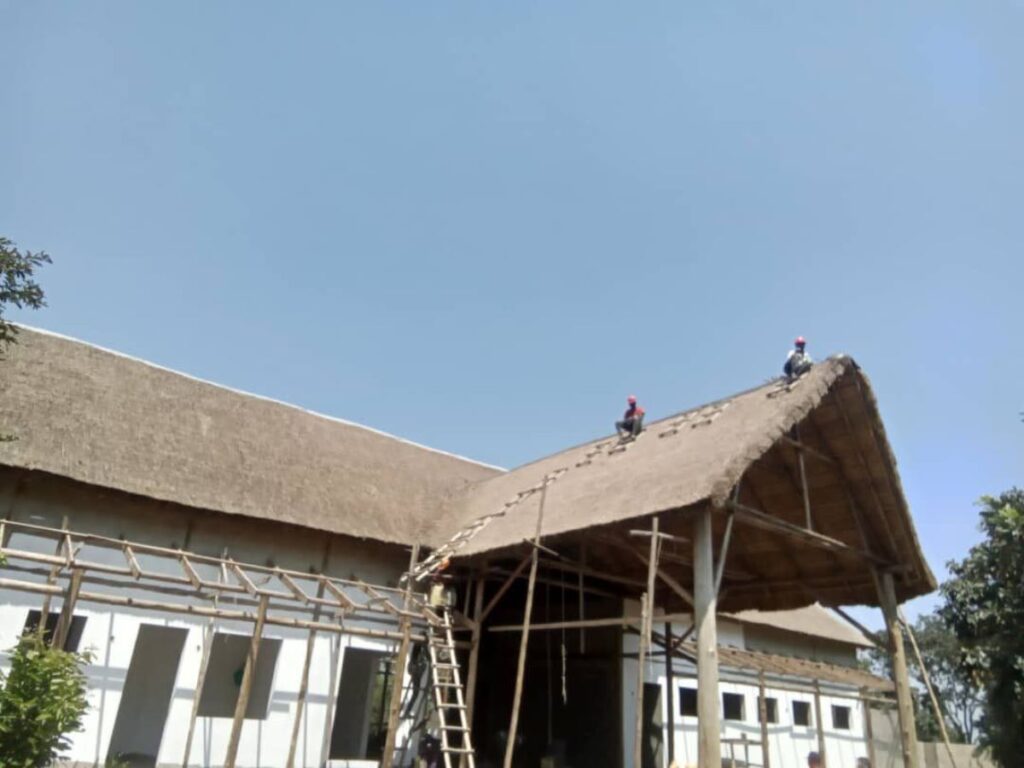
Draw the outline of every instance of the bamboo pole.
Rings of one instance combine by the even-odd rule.
[[[901,746],[905,768],[918,768],[919,764],[915,722],[903,639],[898,616],[898,606],[892,574],[887,572],[878,574],[878,586],[879,598],[886,624],[889,642],[889,648],[893,663],[893,675],[897,697]]]
[[[633,760],[634,768],[641,768],[642,763],[643,719],[644,668],[645,656],[650,644],[655,600],[655,580],[657,568],[659,537],[659,521],[657,517],[653,517],[651,522],[650,547],[648,562],[647,589],[642,598],[641,615],[642,619],[639,643],[637,677],[637,685],[635,693],[634,752]]]
[[[78,597],[79,601],[93,603],[197,616],[212,616],[226,620],[256,623],[257,615],[251,612],[236,610],[214,609],[202,606],[177,604],[109,594],[81,591]],[[267,616],[264,623],[271,625],[302,629],[312,629],[334,633],[393,640],[401,640],[401,634],[394,631],[335,625],[296,619]],[[39,594],[61,594],[62,590],[58,586],[0,578],[0,588]],[[416,642],[426,642],[425,634],[416,634],[411,637]]]
[[[814,679],[813,684],[816,727],[819,756],[821,760],[821,764],[827,768],[827,763],[826,746],[824,732],[824,723],[821,702],[821,695],[819,681]]]
[[[295,755],[297,750],[298,738],[303,718],[308,691],[309,674],[317,633],[315,629],[311,629],[308,636],[296,705],[296,711],[289,746],[286,768],[294,768]],[[329,538],[324,551],[320,573],[326,573],[329,563],[331,541]],[[323,607],[318,603],[314,608],[313,621],[318,621]],[[325,588],[324,582],[318,579],[317,598],[322,598]]]
[[[188,768],[202,693],[205,685],[205,681],[212,649],[212,644],[215,633],[215,618],[211,617],[204,632],[202,652],[197,680],[194,692],[188,730],[184,750],[182,768]],[[218,578],[226,578],[226,566],[221,566]],[[212,599],[213,607],[218,607],[219,594],[215,593]],[[225,557],[228,550],[224,550]]]
[[[37,630],[38,636],[42,639],[44,636],[50,610],[51,600],[51,596],[47,594],[44,598],[41,610],[40,621]],[[47,578],[47,584],[55,584],[63,567],[55,565],[51,568]],[[59,556],[67,544],[66,540],[62,538],[58,540],[54,555]],[[65,514],[62,519],[61,529],[66,531],[68,529],[69,519]],[[70,557],[71,553],[67,552],[65,557]]]
[[[671,622],[664,622],[666,657],[666,673],[668,728],[668,761],[670,766],[675,759],[675,697],[674,674],[674,658],[669,651],[672,647],[673,642]]]
[[[924,682],[930,698],[934,713],[939,724],[941,735],[953,768],[958,768],[956,763],[945,722],[945,718],[940,706],[922,657],[913,631],[900,608],[898,615],[910,641]]]
[[[64,601],[56,628],[51,639],[51,648],[58,649],[63,649],[70,629],[73,617],[73,612],[79,597],[83,573],[80,569],[73,569],[71,575],[70,581],[65,594]]]
[[[535,546],[531,553],[530,572],[524,614],[524,623],[521,637],[510,724],[503,764],[504,768],[511,768],[515,745],[518,724],[519,708],[521,703],[524,674],[535,585],[537,580],[538,550]],[[540,544],[544,511],[549,479],[545,477],[541,491],[534,541]]]
[[[762,768],[770,768],[770,748],[768,726],[768,718],[765,676],[763,669],[758,675],[759,699],[759,714],[761,738],[762,756]]]
[[[393,763],[398,724],[401,707],[406,667],[411,643],[411,621],[404,617],[401,621],[402,637],[394,670],[390,695],[387,731],[381,763],[381,768],[391,768]],[[413,544],[408,571],[409,575],[413,572],[417,563],[420,549],[419,544]],[[408,610],[411,598],[412,576],[406,579],[406,588],[403,600],[403,610]]]
[[[508,590],[512,587],[516,580],[531,563],[532,559],[536,557],[536,548],[531,553],[522,559],[484,608],[481,614],[476,620],[481,623],[488,616]]]
[[[716,612],[717,600],[714,590],[714,568],[712,522],[712,509],[705,507],[696,514],[694,521],[694,583],[695,623],[697,627],[698,729],[698,768],[721,768],[721,759]]]
[[[269,599],[268,595],[262,595],[260,599],[257,618],[244,668],[243,675],[234,713],[230,738],[224,763],[224,768],[235,768],[241,733],[254,679],[256,672],[256,668]]]

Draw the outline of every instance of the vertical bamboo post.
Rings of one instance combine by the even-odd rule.
[[[269,600],[268,595],[264,594],[260,596],[256,623],[253,632],[234,713],[230,738],[223,768],[235,768],[241,733],[252,687],[253,680],[256,672],[256,667]]]
[[[48,592],[44,597],[43,603],[41,609],[40,621],[37,630],[38,636],[42,639],[44,636],[50,610],[51,602],[51,596]],[[50,569],[47,580],[47,584],[55,584],[61,571],[61,566],[55,566]],[[59,556],[68,544],[67,538],[61,537],[58,542],[54,552],[55,556]],[[66,514],[62,519],[62,530],[68,530],[69,519]],[[72,558],[73,553],[69,551],[64,554],[67,559]]]
[[[474,624],[472,630],[470,652],[468,662],[467,682],[465,699],[466,707],[466,720],[472,729],[477,684],[479,655],[482,632],[482,612],[486,581],[482,572],[476,580],[473,614]],[[465,754],[460,757],[460,766],[465,767],[468,761]]]
[[[315,629],[311,629],[308,635],[296,706],[296,711],[289,746],[286,768],[294,768],[295,755],[308,692],[309,673],[317,634]],[[330,550],[330,538],[328,540],[323,557],[320,574],[325,575],[329,564]],[[318,579],[317,598],[324,598],[325,586],[323,579]],[[315,622],[319,620],[322,609],[321,603],[317,603],[314,609],[312,620]]]
[[[549,480],[545,476],[541,490],[535,535],[532,549],[524,618],[519,652],[508,738],[503,764],[504,768],[511,768],[515,744],[522,691],[534,593],[537,574],[539,555],[538,545],[541,539],[544,509]]]
[[[675,699],[674,676],[674,659],[672,626],[671,622],[666,622],[664,626],[665,640],[666,675],[668,727],[668,746],[667,753],[669,766],[675,761],[675,747],[674,743],[675,729]]]
[[[402,637],[393,675],[389,704],[389,712],[386,738],[380,768],[391,768],[393,763],[398,724],[401,707],[405,673],[410,647],[411,620],[404,616],[401,621]],[[411,574],[417,564],[419,553],[419,544],[414,544],[411,553],[403,600],[403,610],[408,611],[410,605],[413,580]]]
[[[188,768],[200,702],[207,673],[214,635],[215,618],[211,617],[204,632],[200,666],[195,687],[182,764],[182,768]],[[222,580],[227,581],[226,568],[222,562],[218,576],[218,581]],[[220,592],[218,591],[213,594],[212,603],[214,608],[218,606]],[[228,551],[226,547],[222,552],[222,561],[227,555]],[[187,562],[187,557],[183,556]]]
[[[765,678],[764,670],[759,672],[758,680],[759,690],[759,715],[761,736],[762,756],[762,764],[763,768],[770,768],[770,751],[768,727],[768,717]]]
[[[651,537],[648,564],[647,590],[642,597],[641,616],[641,627],[639,641],[637,678],[635,696],[635,708],[633,768],[641,768],[642,763],[643,719],[644,712],[643,699],[645,674],[644,669],[645,658],[649,649],[653,620],[655,584],[657,569],[659,534],[659,518],[653,517],[651,525]]]
[[[815,716],[818,746],[818,750],[822,765],[827,767],[828,762],[827,760],[824,730],[824,723],[821,702],[820,684],[818,680],[814,680],[814,698]]]
[[[876,766],[876,760],[872,721],[870,704],[867,700],[866,689],[862,689],[861,694],[861,701],[863,712],[865,738],[867,743],[868,759],[871,766]]]
[[[956,762],[945,723],[945,718],[940,706],[918,646],[914,632],[903,614],[902,610],[898,610],[898,614],[909,639],[932,705],[935,716],[938,721],[942,738],[948,754],[952,768],[957,768]]]
[[[716,609],[717,601],[714,589],[714,573],[712,511],[710,507],[706,507],[698,512],[694,520],[694,607],[697,630],[698,726],[698,768],[720,768],[721,762],[717,641]]]
[[[879,598],[887,628],[889,648],[893,664],[893,675],[897,697],[901,744],[905,768],[918,768],[919,764],[915,721],[902,634],[898,617],[898,605],[892,573],[884,572],[877,575]]]
[[[59,619],[51,640],[51,648],[58,649],[63,649],[69,633],[73,617],[73,613],[77,600],[84,572],[78,568],[73,568],[70,581],[66,591]]]

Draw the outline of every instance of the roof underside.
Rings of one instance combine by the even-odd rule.
[[[441,539],[483,515],[507,510],[487,524],[460,552],[460,557],[493,560],[520,555],[523,541],[533,537],[542,496],[544,543],[568,558],[586,562],[588,569],[641,585],[646,577],[647,540],[630,535],[630,530],[649,527],[649,517],[658,514],[661,530],[676,537],[663,546],[659,564],[682,587],[692,589],[693,515],[710,506],[713,510],[715,549],[719,552],[730,515],[735,514],[719,606],[724,611],[789,609],[820,601],[823,605],[878,604],[872,568],[892,569],[901,601],[932,591],[936,584],[921,552],[869,382],[849,357],[826,360],[790,387],[776,381],[734,397],[653,423],[635,443],[616,453],[616,440],[608,438],[566,451],[477,484],[454,499],[436,533]],[[681,605],[678,591],[660,582],[659,605]],[[799,453],[803,452],[812,532],[808,536]],[[537,491],[548,477],[546,493]]]

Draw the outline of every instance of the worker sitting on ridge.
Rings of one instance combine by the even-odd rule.
[[[625,412],[622,420],[616,422],[616,429],[620,438],[627,439],[638,437],[643,428],[644,409],[637,404],[637,399],[635,395],[630,395],[627,400],[628,406]]]
[[[809,371],[813,364],[812,357],[805,351],[806,343],[804,337],[800,336],[796,338],[794,349],[789,352],[784,365],[784,373],[787,379],[791,381]]]

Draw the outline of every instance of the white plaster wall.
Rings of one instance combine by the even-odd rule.
[[[218,556],[225,550],[238,561],[263,565],[269,562],[294,570],[320,569],[327,542],[332,541],[327,573],[342,578],[355,576],[373,584],[395,584],[409,557],[402,549],[218,515],[212,515],[101,492],[62,481],[28,484],[15,496],[8,476],[0,471],[0,503],[13,520],[60,528],[64,516],[69,518],[69,529],[168,547],[183,546],[189,529],[188,550]],[[89,706],[82,731],[71,736],[70,758],[83,764],[104,764],[138,630],[142,623],[185,628],[189,631],[177,672],[173,696],[159,752],[158,764],[181,765],[208,619],[114,607],[80,601],[74,613],[87,619],[79,650],[91,650],[95,658],[87,669]],[[244,721],[238,760],[239,767],[285,766],[309,632],[267,625],[263,636],[282,640],[266,719]],[[311,662],[307,700],[298,741],[296,766],[320,766],[328,744],[335,706],[331,698],[341,674],[345,647],[393,651],[388,641],[318,633]],[[31,609],[41,609],[43,595],[0,589],[0,670],[9,670],[8,649],[14,645]],[[189,765],[215,766],[223,764],[231,727],[231,718],[198,718]],[[6,546],[53,555],[55,543],[15,532]],[[91,561],[125,566],[123,556],[115,550],[85,547],[80,556]],[[147,570],[182,573],[168,561],[139,554],[140,565]],[[250,635],[252,624],[217,620],[214,627],[218,631]],[[0,569],[4,577],[43,583],[45,576]],[[159,600],[158,596],[144,590],[116,590],[119,595]],[[83,589],[102,592],[110,589],[87,582]],[[49,610],[59,611],[63,600],[56,596]],[[225,596],[221,604],[229,609],[233,599]],[[67,576],[63,574],[58,585],[67,586]],[[213,571],[202,576],[215,579]]]
[[[807,754],[818,749],[813,693],[795,693],[773,689],[769,681],[766,696],[778,698],[779,723],[768,725],[772,768],[805,768]],[[862,708],[853,691],[823,687],[821,706],[824,723],[826,753],[830,765],[839,768],[856,765],[856,758],[868,756]],[[757,696],[759,692],[756,681],[745,682],[723,679],[719,683],[720,693],[737,693],[745,696],[744,722],[721,720],[722,739],[741,739],[745,734],[749,742],[748,752],[751,765],[763,765]],[[697,688],[694,668],[678,658],[674,663],[673,700],[676,720],[674,733],[675,757],[680,766],[697,765],[697,717],[680,717],[678,688]],[[635,702],[637,679],[637,659],[624,658],[623,663],[623,765],[631,765],[635,738]],[[662,718],[665,725],[663,756],[667,767],[669,734],[666,669],[663,657],[644,662],[644,681],[659,684],[662,689]],[[792,704],[793,699],[808,701],[811,711],[811,724],[807,727],[793,725]],[[850,730],[838,730],[832,727],[831,704],[851,707]],[[623,638],[624,654],[637,653],[640,637],[627,633]],[[720,635],[735,641],[737,637],[737,623],[720,621],[719,626],[727,625]],[[733,746],[738,761],[744,760],[744,750],[740,743]],[[686,630],[686,626],[673,625],[674,635]],[[730,757],[729,745],[723,743],[723,757]],[[723,677],[730,677],[727,670],[723,670]],[[741,639],[743,627],[738,627]],[[722,716],[720,697],[719,712]]]

